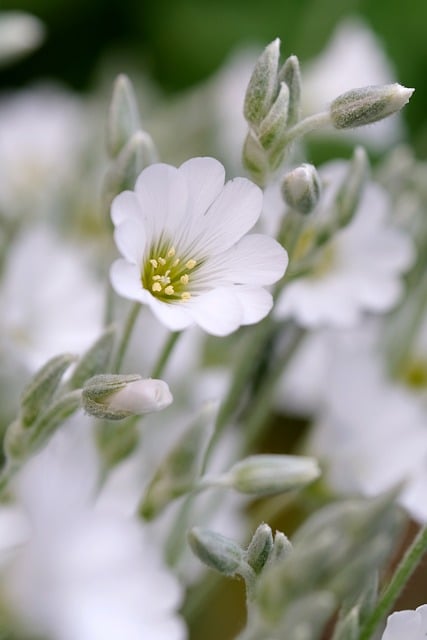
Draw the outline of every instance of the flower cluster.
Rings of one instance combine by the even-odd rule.
[[[349,159],[332,159],[317,167],[299,142],[310,134],[335,137],[397,114],[414,92],[381,75],[387,63],[374,65],[366,78],[342,81],[340,31],[329,49],[307,72],[313,87],[324,63],[337,82],[327,110],[304,115],[304,72],[295,54],[280,62],[280,39],[275,39],[256,59],[249,52],[208,83],[176,101],[172,110],[163,104],[141,122],[137,94],[144,94],[123,73],[116,79],[106,119],[107,162],[97,154],[97,123],[81,99],[50,87],[26,90],[0,100],[0,273],[1,328],[0,411],[0,637],[57,640],[138,640],[143,637],[173,640],[206,637],[213,619],[217,636],[232,636],[223,623],[223,600],[212,596],[215,583],[205,568],[218,572],[218,579],[240,577],[246,591],[247,623],[238,640],[368,640],[385,626],[383,640],[406,637],[417,640],[426,635],[426,607],[392,613],[396,599],[427,548],[427,529],[421,529],[412,543],[400,537],[405,525],[426,525],[427,397],[426,168],[406,149],[397,149],[371,168],[368,152],[357,146]],[[6,34],[0,53],[2,64],[38,45],[37,23],[0,15],[0,33]],[[384,61],[363,24],[342,25],[343,32],[377,60]],[[397,118],[391,119],[384,149],[403,132]],[[13,29],[32,27],[21,47],[13,39]],[[93,201],[93,180],[103,184],[100,202]],[[238,156],[249,177],[235,177]],[[237,621],[244,619],[240,601],[232,602]],[[281,522],[287,531],[273,530],[268,521]],[[201,145],[195,155],[186,137]],[[209,138],[220,122],[223,134]]]

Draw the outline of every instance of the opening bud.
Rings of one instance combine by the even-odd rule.
[[[414,90],[409,88],[404,87],[397,83],[379,86],[370,86],[351,90],[337,97],[332,103],[330,107],[330,116],[332,125],[338,129],[353,128],[376,122],[398,111],[407,104]]]
[[[244,116],[250,125],[258,126],[267,114],[272,104],[276,97],[278,89],[278,68],[280,53],[280,40],[277,38],[267,46],[257,61],[246,92],[244,104]]]
[[[319,199],[321,190],[320,185],[320,180],[316,169],[313,165],[305,163],[295,169],[284,176],[281,187],[282,196],[287,205],[292,209],[304,215],[311,213],[316,206]]]
[[[230,486],[239,492],[247,494],[254,494],[259,496],[273,494],[300,488],[318,478],[320,474],[320,470],[316,460],[308,457],[283,455],[255,455],[244,459],[233,466],[227,473],[220,477],[220,483]]]
[[[155,379],[143,379],[137,375],[106,375],[93,376],[84,386],[82,394],[83,407],[89,413],[99,418],[114,420],[119,420],[134,415],[139,415],[162,410],[171,404],[173,397],[166,382]]]
[[[246,551],[246,560],[257,575],[261,572],[270,556],[273,546],[273,537],[271,529],[267,524],[263,523],[257,527],[257,529]]]

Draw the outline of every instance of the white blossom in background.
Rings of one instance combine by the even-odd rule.
[[[373,183],[366,183],[357,211],[349,225],[335,233],[324,248],[317,266],[309,275],[297,278],[287,284],[278,300],[275,310],[276,315],[281,318],[292,318],[300,325],[309,328],[329,327],[348,328],[356,325],[366,312],[381,313],[388,311],[398,302],[403,291],[402,276],[413,262],[414,254],[411,241],[405,233],[391,226],[389,201],[385,191]],[[338,187],[345,176],[346,164],[338,161],[322,166],[319,171],[324,189],[323,196],[310,218],[313,224],[326,222],[331,214],[331,203]]]
[[[44,28],[42,22],[34,16],[21,11],[0,11],[0,66],[11,62],[27,54],[40,45],[44,36]]]
[[[302,67],[303,91],[303,110],[305,115],[322,111],[339,95],[350,89],[372,85],[381,85],[396,82],[396,75],[381,43],[376,35],[361,18],[351,17],[338,24],[325,49]],[[404,136],[401,115],[395,115],[379,122],[373,126],[363,127],[350,131],[320,130],[312,134],[321,137],[347,137],[353,142],[363,144],[374,150],[379,151],[389,148]]]
[[[163,563],[157,543],[141,523],[104,504],[96,504],[96,488],[98,467],[96,453],[90,438],[89,419],[79,416],[61,429],[41,452],[28,461],[14,483],[17,512],[27,520],[27,538],[23,541],[22,523],[18,521],[15,526],[17,540],[10,550],[2,549],[1,577],[3,600],[22,628],[54,640],[107,640],[120,637],[133,640],[149,637],[158,640],[181,640],[186,637],[185,626],[177,613],[182,597],[182,589]]]
[[[112,265],[111,280],[116,292],[125,297],[149,305],[156,317],[171,330],[181,330],[195,324],[213,335],[227,335],[243,325],[256,323],[268,314],[272,306],[272,296],[263,287],[275,282],[283,275],[287,265],[287,254],[274,239],[258,234],[245,235],[256,223],[262,208],[262,191],[247,179],[237,178],[224,185],[224,167],[213,158],[195,158],[184,163],[179,169],[165,164],[152,165],[143,171],[137,180],[134,192],[126,191],[115,198],[112,205],[112,218],[116,227],[115,236],[116,243],[124,258],[118,260]]]
[[[388,617],[386,627],[381,639],[382,640],[425,640],[427,633],[427,605],[423,605],[414,610],[409,610],[397,611],[393,613]]]
[[[81,354],[98,337],[102,326],[104,290],[102,286],[90,271],[82,248],[67,244],[46,227],[39,226],[28,230],[17,237],[8,254],[0,286],[0,304],[2,311],[0,320],[1,340],[7,342],[9,350],[14,350],[20,360],[33,370],[44,364],[49,358],[64,352]]]
[[[339,346],[324,373],[328,380],[323,386],[323,396],[307,447],[309,452],[323,462],[326,481],[339,493],[373,496],[404,483],[399,501],[418,522],[427,522],[427,510],[425,500],[427,488],[427,415],[425,402],[408,387],[387,377],[380,353],[367,341],[350,334]]]
[[[81,152],[87,137],[87,132],[83,106],[77,97],[53,85],[47,85],[22,90],[14,93],[5,93],[0,96],[0,165],[2,169],[0,176],[0,214],[8,219],[23,214],[30,217],[46,217],[56,202],[61,201],[74,184]]]

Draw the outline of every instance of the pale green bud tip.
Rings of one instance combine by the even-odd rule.
[[[231,576],[235,575],[244,561],[244,552],[235,542],[228,538],[212,531],[198,527],[193,527],[188,534],[188,541],[193,552],[205,565],[216,570],[224,575]]]
[[[228,485],[242,493],[261,495],[273,494],[300,488],[319,477],[320,472],[317,460],[305,457],[282,455],[255,455],[247,458],[234,465],[225,476]]]
[[[159,411],[170,405],[173,399],[167,383],[162,380],[152,379],[143,379],[139,376],[113,375],[99,375],[88,381],[84,387],[82,395],[83,407],[87,412],[100,418],[111,419],[121,419],[133,415],[139,415]]]
[[[284,201],[293,209],[302,214],[310,214],[316,206],[320,196],[320,180],[315,167],[310,164],[303,164],[284,176],[282,183],[281,190]]]
[[[338,129],[352,128],[376,122],[398,111],[407,104],[414,91],[414,89],[404,87],[397,83],[379,86],[370,86],[351,90],[337,97],[332,103],[330,109],[331,124]]]

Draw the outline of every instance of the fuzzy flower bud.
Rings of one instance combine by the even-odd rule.
[[[335,128],[340,129],[353,128],[372,123],[382,119],[398,111],[407,104],[414,90],[404,87],[397,83],[387,85],[371,86],[350,90],[339,96],[333,101],[330,107],[330,115],[332,124]]]
[[[233,576],[237,574],[243,563],[245,563],[244,552],[234,541],[222,535],[210,530],[197,527],[193,527],[188,534],[188,540],[191,548],[194,553],[205,565],[216,570],[220,573],[227,576]]]
[[[316,206],[320,196],[320,180],[315,167],[313,165],[305,163],[286,174],[282,182],[281,190],[283,199],[289,207],[301,214],[310,214]]]
[[[264,119],[277,95],[278,87],[278,66],[280,54],[280,41],[277,37],[273,42],[268,45],[258,59],[251,77],[246,93],[244,105],[244,115],[249,124],[256,126]]]
[[[268,559],[273,548],[273,537],[271,529],[267,524],[262,523],[257,529],[250,543],[246,552],[246,560],[256,574],[259,574],[262,570]]]
[[[255,495],[259,496],[273,494],[300,488],[319,477],[320,471],[316,460],[308,457],[283,455],[255,455],[246,458],[234,465],[221,479],[221,484],[225,484],[242,493]]]
[[[112,98],[110,106],[107,127],[107,139],[108,149],[111,157],[116,157],[139,127],[139,116],[136,98],[132,84],[128,77],[124,74],[120,74],[116,79],[114,85]]]
[[[172,403],[173,397],[166,382],[155,379],[143,379],[137,375],[100,375],[92,378],[86,383],[82,393],[83,408],[89,413],[99,418],[118,420],[134,415],[139,415],[162,410]]]

